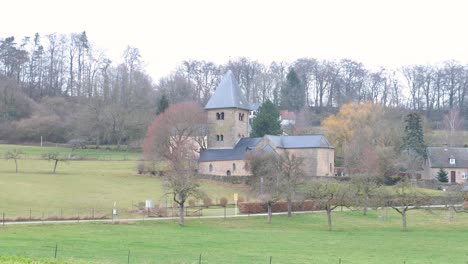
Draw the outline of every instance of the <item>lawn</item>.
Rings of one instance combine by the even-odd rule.
[[[326,231],[326,216],[322,213],[295,215],[289,220],[286,216],[274,216],[272,225],[267,223],[265,217],[248,217],[229,219],[189,219],[185,227],[178,226],[175,221],[160,221],[119,224],[88,223],[23,226],[7,226],[0,230],[0,255],[8,256],[17,255],[40,258],[54,257],[56,243],[58,247],[58,258],[64,260],[71,258],[79,260],[101,263],[127,263],[130,250],[130,263],[198,263],[200,254],[202,255],[202,263],[269,263],[271,255],[273,263],[341,263],[374,263],[410,263],[414,264],[443,263],[466,263],[468,259],[466,248],[466,238],[468,234],[468,214],[456,214],[454,219],[450,220],[446,211],[411,211],[408,218],[409,232],[400,232],[401,221],[398,215],[390,210],[387,219],[379,217],[382,212],[371,211],[367,217],[358,212],[337,212],[333,213],[334,231],[330,232]]]
[[[33,217],[43,217],[64,215],[71,216],[86,214],[90,215],[93,209],[97,215],[101,212],[110,213],[115,201],[120,214],[139,203],[143,203],[147,199],[151,199],[157,205],[166,203],[166,197],[160,177],[141,176],[136,173],[137,161],[92,161],[84,160],[61,162],[58,165],[56,174],[52,174],[53,163],[45,160],[19,160],[19,173],[15,173],[14,162],[0,159],[0,213],[5,212],[7,218],[20,216],[29,217],[30,212]],[[232,197],[235,192],[244,197],[253,197],[246,185],[233,185],[210,181],[201,181],[201,189],[215,202],[225,195],[232,202]],[[171,197],[167,197],[168,203],[171,204]]]
[[[16,149],[20,150],[23,154],[21,155],[23,158],[34,159],[41,158],[42,154],[52,152],[58,152],[60,156],[65,158],[80,159],[114,160],[136,160],[141,157],[141,153],[122,150],[116,150],[115,147],[110,147],[103,146],[99,149],[75,149],[57,146],[43,146],[45,147],[38,146],[20,145],[0,144],[0,157],[3,157],[5,152],[9,150]]]

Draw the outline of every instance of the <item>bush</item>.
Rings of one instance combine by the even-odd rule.
[[[240,203],[245,202],[245,199],[243,197],[239,196],[238,199],[238,201],[236,202]]]
[[[225,197],[221,197],[220,200],[220,204],[222,207],[226,207],[227,203],[228,203],[228,199]]]
[[[188,203],[190,207],[194,207],[196,204],[196,203],[195,199],[190,199],[189,198]]]
[[[246,214],[267,213],[267,204],[264,202],[243,202],[239,204],[239,212]],[[292,207],[292,211],[314,211],[323,209],[317,201],[311,200],[305,200],[301,202],[293,202]],[[287,212],[287,201],[277,201],[272,207],[272,212]]]
[[[212,205],[212,199],[208,197],[207,197],[203,199],[203,202],[204,206],[208,207],[208,206]]]
[[[137,166],[138,175],[139,173],[140,175],[145,173],[145,164],[142,162],[140,162]]]

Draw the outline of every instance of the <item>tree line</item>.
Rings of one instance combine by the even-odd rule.
[[[82,139],[99,144],[126,144],[143,138],[145,130],[155,114],[161,111],[159,102],[172,104],[184,101],[194,101],[204,106],[213,93],[223,74],[229,69],[234,73],[242,90],[250,102],[261,104],[268,100],[280,108],[298,112],[306,108],[325,113],[331,112],[350,102],[373,102],[385,107],[402,108],[423,112],[429,117],[446,110],[457,108],[464,114],[468,109],[465,103],[468,87],[468,66],[452,60],[433,65],[409,65],[398,69],[378,68],[366,68],[363,63],[349,59],[333,60],[302,58],[292,62],[276,61],[266,64],[244,57],[233,59],[224,64],[203,60],[184,60],[173,72],[155,81],[146,73],[142,57],[138,48],[128,46],[123,52],[120,61],[112,61],[104,51],[97,48],[84,32],[61,34],[55,33],[42,36],[36,32],[35,36],[18,39],[12,37],[0,38],[0,138],[10,141],[33,141],[42,135],[47,141],[64,142],[74,139]]]

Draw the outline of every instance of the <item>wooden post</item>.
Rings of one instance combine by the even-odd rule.
[[[2,219],[3,219],[2,222],[3,224],[1,225],[5,226],[5,212],[3,212],[2,216],[3,214]]]
[[[55,252],[54,257],[56,260],[57,256],[58,244],[56,243]]]

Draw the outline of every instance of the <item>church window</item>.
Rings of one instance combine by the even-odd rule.
[[[243,121],[244,117],[244,113],[239,113],[239,121]]]
[[[221,120],[224,120],[224,112],[221,112]]]
[[[209,164],[209,172],[212,172],[213,170],[213,165],[211,164]]]
[[[220,120],[220,113],[218,113],[220,112],[216,113],[216,119],[219,120]]]
[[[232,165],[233,169],[231,170],[235,171],[236,169],[236,164],[234,162]]]
[[[220,135],[216,135],[217,141],[220,141]]]
[[[220,141],[223,141],[224,140],[224,136],[222,135],[220,135]]]
[[[226,174],[227,176],[231,176],[231,171],[229,170],[227,170]]]

